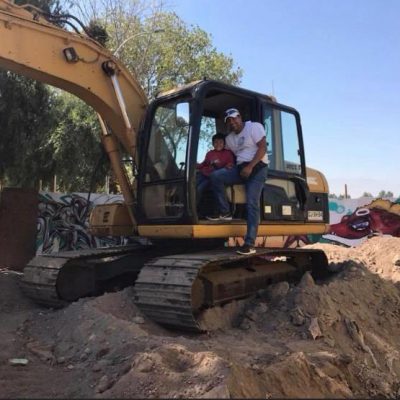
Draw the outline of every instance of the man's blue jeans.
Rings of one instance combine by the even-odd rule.
[[[243,179],[240,175],[238,167],[234,166],[233,168],[223,168],[212,172],[210,176],[211,186],[221,214],[226,214],[231,211],[226,197],[225,186],[228,186],[236,184],[245,184],[246,194],[247,226],[247,231],[243,242],[247,245],[254,246],[257,235],[258,227],[260,219],[260,198],[265,181],[267,177],[268,167],[266,166],[262,168],[248,179]]]

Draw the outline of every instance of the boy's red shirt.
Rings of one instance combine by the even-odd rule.
[[[232,152],[226,149],[223,149],[219,151],[213,150],[208,151],[203,162],[197,165],[197,168],[203,175],[208,176],[215,170],[234,164],[234,156]]]

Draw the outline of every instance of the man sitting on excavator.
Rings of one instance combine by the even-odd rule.
[[[260,198],[267,175],[268,158],[266,150],[266,137],[264,129],[261,123],[248,121],[244,122],[239,111],[235,108],[231,108],[225,111],[224,121],[231,133],[226,137],[226,148],[232,151],[236,157],[236,166],[230,169],[224,168],[215,171],[210,174],[210,181],[219,210],[219,216],[208,217],[209,220],[218,221],[231,220],[232,216],[226,196],[225,190],[225,186],[237,184],[245,184],[246,196],[247,226],[247,231],[244,240],[244,244],[237,252],[244,255],[254,254],[256,251],[254,247],[257,234],[260,216]]]

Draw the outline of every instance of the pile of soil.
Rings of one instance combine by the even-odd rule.
[[[61,310],[42,309],[23,297],[18,288],[20,275],[3,270],[0,274],[0,333],[4,346],[0,346],[0,397],[121,398],[300,398],[396,397],[400,395],[400,338],[398,334],[400,326],[400,237],[373,237],[355,249],[327,244],[316,244],[305,247],[323,249],[327,254],[333,274],[322,281],[315,281],[307,272],[297,284],[282,282],[268,287],[247,300],[207,312],[205,319],[216,329],[205,334],[191,334],[169,330],[155,324],[140,313],[133,303],[134,287],[95,298],[82,299]],[[27,359],[27,365],[14,365],[10,359]],[[235,319],[221,317],[235,314]]]

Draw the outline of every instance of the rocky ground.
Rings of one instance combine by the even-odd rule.
[[[396,397],[400,395],[400,290],[400,238],[373,237],[355,249],[319,243],[308,247],[322,248],[327,253],[331,268],[338,271],[323,281],[315,282],[308,273],[296,285],[282,282],[235,306],[242,311],[234,323],[223,316],[229,314],[228,310],[215,310],[206,317],[219,322],[217,329],[207,334],[190,334],[167,330],[146,319],[133,304],[133,288],[95,298],[82,299],[61,310],[48,310],[35,305],[21,295],[18,285],[20,275],[2,269],[0,275],[0,398],[265,398],[339,398]]]

